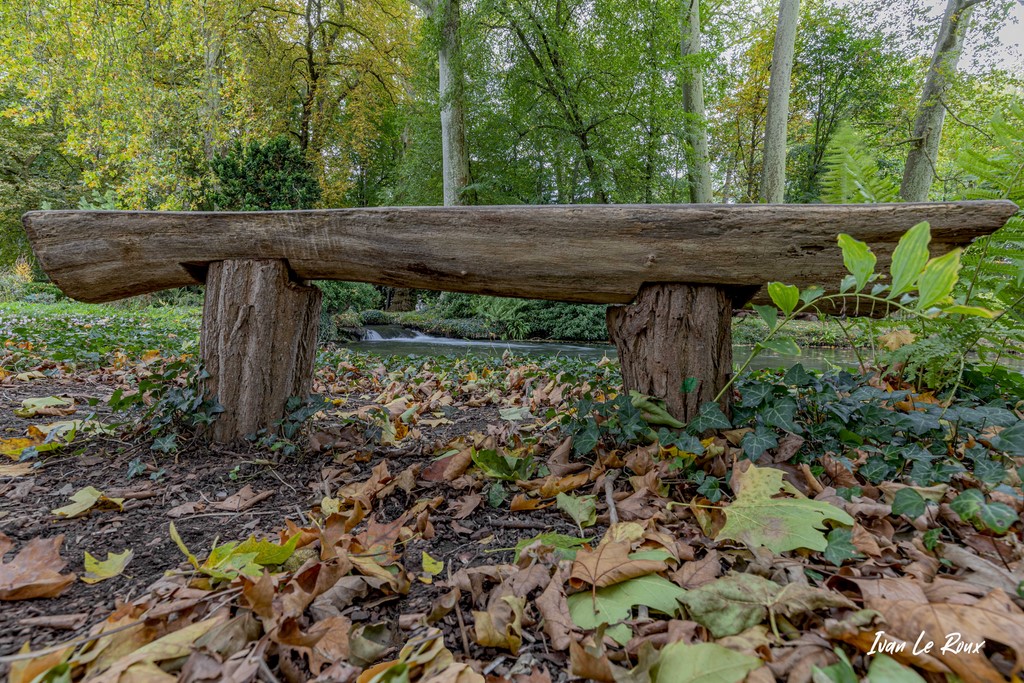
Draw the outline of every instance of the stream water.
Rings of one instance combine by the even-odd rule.
[[[381,355],[432,355],[461,356],[471,354],[495,355],[499,356],[507,350],[517,354],[578,357],[600,360],[604,355],[614,359],[617,355],[614,346],[599,344],[576,344],[545,342],[470,340],[435,337],[394,325],[368,327],[364,340],[345,344],[347,348],[372,352]],[[768,368],[786,368],[801,362],[806,368],[823,370],[833,366],[855,368],[857,364],[856,356],[851,349],[807,348],[798,356],[783,355],[771,352],[762,352],[751,365],[751,369]],[[734,362],[742,362],[750,352],[750,347],[734,346]]]

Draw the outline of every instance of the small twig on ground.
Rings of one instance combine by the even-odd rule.
[[[614,500],[613,493],[613,486],[615,478],[618,474],[618,470],[612,470],[606,474],[604,484],[604,489],[609,516],[609,521],[610,525],[616,525],[619,521],[617,511]]]
[[[459,627],[462,643],[464,653],[467,658],[470,657],[470,648],[465,623],[459,602],[457,599],[455,602],[455,610]],[[447,574],[448,582],[451,583],[451,567],[449,562],[447,569]]]

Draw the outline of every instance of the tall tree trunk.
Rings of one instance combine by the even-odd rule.
[[[765,203],[782,203],[784,199],[787,131],[792,72],[799,11],[799,0],[780,0],[779,16],[774,43],[765,129],[764,156],[760,194],[761,201]]]
[[[464,190],[469,183],[469,159],[465,136],[464,77],[460,28],[460,0],[439,0],[435,11],[440,12],[441,43],[438,49],[439,77],[439,86],[441,105],[443,200],[445,207],[465,204]]]
[[[712,197],[709,154],[701,67],[694,63],[699,57],[701,46],[700,0],[685,0],[681,17],[681,49],[683,64],[682,93],[685,116],[685,135],[687,147],[687,170],[690,198],[691,203],[711,203]]]
[[[899,194],[904,201],[918,202],[927,200],[929,190],[935,175],[935,167],[945,113],[945,107],[942,99],[957,68],[960,57],[972,7],[984,0],[948,0],[931,61],[917,109],[912,138]]]

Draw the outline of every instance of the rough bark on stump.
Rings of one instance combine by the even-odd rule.
[[[307,397],[311,390],[322,294],[319,289],[294,280],[285,261],[268,259],[216,261],[210,265],[207,277],[201,336],[201,354],[209,377],[206,381],[207,394],[216,397],[224,409],[211,428],[211,441],[223,443],[236,441],[263,428],[274,430],[274,422],[284,417],[286,399],[293,396]]]
[[[731,325],[732,299],[725,289],[713,286],[676,284],[649,284],[642,288],[633,303],[622,306],[610,306],[607,311],[607,321],[610,337],[618,349],[625,390],[632,390],[664,400],[669,413],[685,423],[697,416],[701,403],[711,401],[728,380],[732,371]],[[683,394],[683,381],[692,377],[698,381],[697,390]],[[719,405],[728,413],[730,397],[724,396]]]

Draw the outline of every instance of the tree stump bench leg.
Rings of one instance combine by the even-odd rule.
[[[286,261],[271,259],[229,260],[212,263],[207,274],[201,334],[201,355],[209,376],[205,381],[206,394],[216,397],[224,410],[211,427],[210,439],[221,444],[237,441],[264,428],[273,431],[275,422],[284,417],[286,400],[293,396],[308,397],[311,391],[322,296],[320,290],[293,278]]]
[[[664,400],[669,413],[681,421],[688,422],[696,416],[702,403],[711,401],[730,378],[732,371],[731,323],[733,300],[726,288],[706,285],[666,284],[643,285],[634,302],[626,305],[610,306],[607,311],[607,323],[611,339],[617,348],[625,388]],[[696,378],[697,388],[685,394],[682,390],[686,378]],[[730,398],[726,394],[718,404],[729,414]]]

